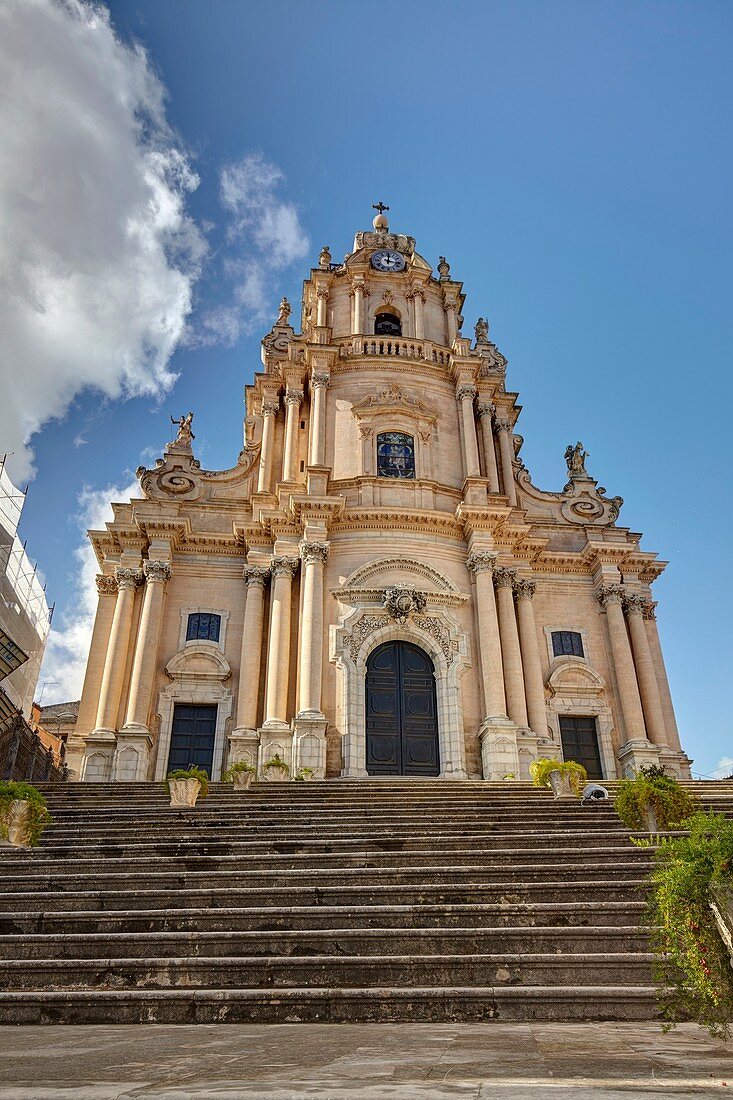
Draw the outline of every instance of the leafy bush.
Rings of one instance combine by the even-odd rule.
[[[571,788],[576,795],[580,796],[583,787],[587,781],[587,772],[583,766],[574,761],[567,761],[561,762],[556,759],[540,758],[529,764],[534,787],[551,788],[550,773],[557,772],[569,777]]]
[[[314,773],[314,769],[309,767],[302,767],[294,777],[294,781],[309,781]]]
[[[264,765],[264,769],[276,768],[280,769],[289,774],[290,769],[286,762],[282,759],[278,753],[275,753]]]
[[[654,976],[660,987],[660,1003],[667,1030],[680,1021],[694,1020],[714,1037],[728,1038],[733,1017],[733,970],[728,952],[721,938],[710,906],[711,894],[730,889],[733,872],[733,822],[718,814],[697,812],[684,823],[690,835],[663,839],[656,851],[656,865],[651,875],[652,893],[648,909],[648,918],[652,928],[652,945],[658,956]]]
[[[631,829],[642,830],[647,827],[646,814],[648,809],[653,809],[659,830],[668,830],[678,827],[696,811],[696,799],[674,778],[666,774],[663,769],[653,765],[642,768],[633,779],[622,780],[614,800],[615,809],[624,824]]]
[[[170,791],[169,780],[176,780],[197,779],[201,785],[201,789],[198,797],[205,798],[209,791],[209,778],[207,773],[202,769],[196,766],[191,766],[187,769],[177,769],[169,772],[164,783],[164,787],[170,795]]]
[[[11,803],[16,800],[30,802],[29,831],[30,846],[36,846],[44,829],[54,821],[48,810],[45,797],[37,788],[28,783],[19,781],[0,781],[0,838],[8,839],[9,824],[8,817]]]
[[[222,775],[222,781],[228,783],[233,783],[235,774],[244,772],[252,775],[256,775],[256,768],[245,761],[238,761],[231,765]]]

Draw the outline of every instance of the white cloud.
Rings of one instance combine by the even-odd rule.
[[[186,199],[199,182],[165,119],[164,90],[142,48],[126,46],[115,37],[106,8],[81,0],[4,0],[0,7],[0,288],[0,367],[3,373],[3,400],[0,410],[0,449],[16,452],[9,465],[16,481],[32,476],[32,452],[27,442],[49,419],[63,416],[77,393],[90,386],[109,398],[165,393],[176,380],[168,361],[182,336],[191,306],[192,290],[205,249],[201,233],[186,212]],[[289,228],[273,229],[287,252]]]
[[[283,172],[260,153],[250,153],[223,168],[220,175],[220,201],[230,218],[225,234],[232,252],[223,261],[224,275],[233,282],[232,303],[214,308],[203,317],[200,330],[195,338],[204,343],[220,342],[234,343],[242,332],[250,332],[257,324],[274,319],[276,304],[281,295],[274,284],[278,272],[306,255],[311,243],[301,224],[296,207],[277,196],[277,189],[284,180]]]
[[[95,578],[100,569],[93,550],[86,537],[86,529],[103,529],[106,522],[112,520],[113,514],[110,502],[124,502],[141,494],[137,480],[124,487],[110,485],[100,489],[84,488],[78,498],[79,509],[76,518],[84,539],[74,552],[75,564],[78,570],[74,580],[75,595],[69,602],[70,609],[62,616],[59,624],[53,623],[47,644],[39,683],[46,682],[43,698],[44,704],[74,700],[80,698],[98,599]]]
[[[726,778],[731,775],[733,775],[733,757],[729,756],[724,756],[719,761],[712,774],[716,778]]]

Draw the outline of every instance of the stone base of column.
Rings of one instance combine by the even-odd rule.
[[[112,777],[112,767],[117,739],[116,731],[109,729],[97,728],[86,737],[83,758],[81,765],[81,780],[88,782],[109,782]]]
[[[660,765],[660,749],[647,740],[638,740],[630,741],[620,747],[617,754],[621,769],[621,778],[633,778],[642,766]]]
[[[660,747],[659,754],[659,764],[664,767],[668,774],[680,779],[691,779],[691,766],[693,762],[689,758],[684,751],[677,751],[664,747]]]
[[[290,776],[294,775],[293,762],[293,732],[290,726],[285,723],[271,721],[262,726],[258,732],[259,740],[259,748],[257,770],[258,779],[268,780],[270,776],[264,766],[273,756],[278,755],[283,759],[290,769]]]
[[[540,754],[539,744],[543,739],[539,737],[528,727],[518,727],[517,732],[518,771],[516,775],[517,780],[525,782],[531,781],[530,766],[533,761],[537,759]]]
[[[308,711],[299,713],[295,718],[293,740],[294,774],[299,770],[306,767],[313,769],[312,779],[321,779],[325,778],[326,760],[326,736],[327,720],[321,713]]]
[[[519,760],[517,738],[519,728],[506,716],[486,716],[479,730],[479,740],[481,747],[483,779],[488,780],[502,780],[508,775],[519,776]]]
[[[113,764],[112,779],[117,782],[142,782],[147,780],[150,760],[150,752],[153,741],[151,734],[145,726],[138,724],[127,724],[118,732]]]
[[[67,768],[67,778],[69,782],[80,781],[82,774],[83,763],[86,746],[86,739],[81,736],[75,736],[71,735],[67,741],[64,762]]]
[[[244,761],[257,769],[258,763],[258,754],[260,743],[259,732],[255,729],[250,729],[242,727],[237,727],[229,734],[227,758],[223,771],[236,762]]]

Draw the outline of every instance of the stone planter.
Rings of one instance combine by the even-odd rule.
[[[561,800],[574,799],[576,796],[572,788],[570,775],[559,771],[553,771],[549,773],[549,780],[556,800]]]
[[[233,786],[235,791],[245,791],[249,788],[253,778],[253,774],[248,771],[240,770],[232,773]]]
[[[176,780],[172,779],[168,781],[170,796],[170,806],[174,808],[189,807],[193,807],[196,803],[201,787],[201,783],[196,779],[180,779]]]
[[[287,780],[290,772],[286,769],[277,767],[270,767],[265,769],[265,774],[267,781],[274,782],[282,782]]]
[[[14,800],[10,803],[5,820],[8,831],[7,845],[26,848],[31,846],[30,839],[30,833],[31,803],[26,800]]]

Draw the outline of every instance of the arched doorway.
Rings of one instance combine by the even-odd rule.
[[[436,695],[434,667],[430,658],[422,649],[408,642],[395,641],[384,643],[376,648],[367,660],[366,689],[366,767],[369,775],[439,776],[440,771]]]

